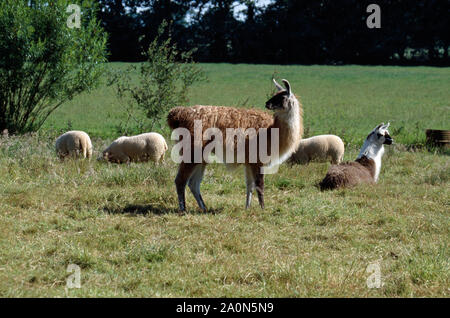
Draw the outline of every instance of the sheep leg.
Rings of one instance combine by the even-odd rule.
[[[250,166],[245,166],[245,172],[246,188],[247,192],[246,203],[246,209],[250,208],[252,197],[252,193],[255,187],[255,178],[253,172],[253,171]]]
[[[88,147],[87,142],[84,138],[83,140],[80,140],[80,145],[81,151],[80,151],[82,154],[83,158],[86,158],[87,157]]]
[[[87,152],[87,158],[90,160],[92,156],[93,151],[92,147],[88,147]]]
[[[204,173],[206,165],[202,164],[197,164],[199,165],[196,165],[191,176],[188,181],[188,185],[196,200],[201,210],[205,211],[206,213],[206,207],[201,195],[200,190],[200,186]]]
[[[109,157],[114,161],[118,162],[119,163],[124,163],[129,164],[131,160],[131,158],[124,153],[123,152],[119,152],[114,154]]]
[[[78,150],[70,150],[68,154],[68,158],[69,157],[73,159],[77,158],[78,156]]]
[[[83,156],[83,144],[81,139],[79,138],[78,137],[75,141],[73,148],[72,147],[73,151],[72,157],[77,158],[81,158],[79,157]]]
[[[65,158],[68,154],[68,153],[60,151],[59,153],[58,151],[58,155],[60,160],[64,160]]]
[[[175,183],[178,197],[179,205],[179,211],[183,213],[186,209],[185,204],[185,191],[186,185],[193,173],[196,166],[196,164],[190,163],[186,163],[182,162],[179,167],[177,175],[175,179]]]

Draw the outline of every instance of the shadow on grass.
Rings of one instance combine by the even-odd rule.
[[[153,214],[153,215],[176,214],[180,215],[191,214],[210,214],[214,215],[222,212],[222,209],[216,209],[208,210],[207,212],[203,212],[197,209],[181,213],[178,209],[172,208],[167,208],[162,206],[156,205],[149,205],[129,204],[124,207],[113,207],[105,206],[103,209],[106,213],[111,214],[128,214],[132,216]]]

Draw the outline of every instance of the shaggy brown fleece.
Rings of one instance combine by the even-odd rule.
[[[207,129],[213,127],[219,128],[225,137],[226,128],[241,128],[245,129],[250,128],[254,128],[257,130],[260,128],[267,128],[273,124],[273,116],[269,113],[260,110],[230,107],[220,106],[207,106],[198,105],[191,107],[185,107],[181,106],[171,109],[168,115],[168,124],[172,130],[179,127],[187,128],[193,135],[194,131],[194,120],[202,120],[203,129],[202,133]]]
[[[202,135],[206,129],[214,127],[219,129],[222,133],[224,140],[228,142],[226,128],[241,128],[244,130],[250,128],[254,128],[257,133],[260,128],[270,128],[274,123],[274,119],[272,114],[260,110],[220,106],[209,106],[198,105],[191,107],[176,107],[170,110],[167,118],[168,124],[171,129],[175,129],[181,127],[188,129],[193,137],[194,135],[194,120],[202,120]],[[245,149],[247,156],[245,157],[247,162],[249,158],[248,154],[249,148],[249,136],[246,137]],[[237,147],[237,137],[235,136],[229,140],[233,143],[233,147]],[[210,142],[203,139],[203,147]],[[270,144],[268,154],[270,154]],[[190,139],[193,143],[194,138]],[[270,137],[270,129],[269,134]]]
[[[375,161],[364,156],[355,161],[342,163],[338,165],[331,165],[325,177],[319,185],[322,190],[329,190],[336,189],[342,187],[349,187],[357,185],[361,183],[374,183],[375,169]]]
[[[276,111],[274,115],[261,110],[240,108],[224,106],[208,106],[198,105],[191,107],[185,107],[181,106],[171,109],[168,115],[167,120],[169,126],[172,130],[181,127],[188,129],[193,136],[194,134],[194,120],[202,120],[202,133],[207,129],[213,127],[220,129],[223,135],[224,140],[228,141],[226,130],[228,128],[241,128],[244,130],[250,128],[254,128],[257,134],[260,128],[268,128],[267,140],[271,139],[271,128],[279,128],[279,154],[281,155],[290,149],[295,150],[303,132],[302,107],[299,101],[300,131],[293,135],[293,131],[289,129],[283,129],[287,124],[276,116]],[[245,157],[247,163],[249,159],[249,138],[247,135],[245,146],[246,155]],[[236,135],[232,140],[234,148],[238,145]],[[272,154],[270,141],[267,150],[268,155]],[[211,141],[203,141],[203,147]],[[259,156],[257,159],[259,164]]]

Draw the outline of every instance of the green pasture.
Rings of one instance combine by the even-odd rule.
[[[450,236],[450,160],[447,152],[423,149],[425,128],[449,129],[450,73],[449,68],[413,67],[236,65],[224,64],[203,64],[209,80],[194,86],[189,104],[233,105],[262,108],[272,88],[271,75],[288,79],[303,104],[306,136],[331,132],[340,135],[346,143],[345,160],[353,160],[368,131],[381,122],[391,121],[390,131],[397,144],[387,147],[378,184],[322,193],[316,186],[328,170],[329,163],[312,163],[308,165],[282,165],[278,173],[265,176],[265,210],[261,210],[255,200],[250,210],[245,210],[245,183],[242,168],[231,172],[221,165],[209,165],[202,186],[202,194],[209,210],[206,214],[199,211],[192,195],[187,193],[187,214],[178,215],[174,180],[177,168],[167,152],[165,163],[135,163],[120,165],[97,162],[95,158],[118,135],[117,126],[124,118],[124,107],[110,88],[103,85],[74,99],[57,110],[37,134],[0,138],[0,296],[7,297],[448,297],[450,288],[449,240]],[[53,150],[57,134],[69,128],[84,130],[91,135],[94,146],[94,159],[60,161]],[[69,264],[79,265],[81,288],[66,288]],[[377,264],[381,282],[377,289],[371,284],[370,264]],[[124,68],[126,64],[112,63],[107,67]],[[168,129],[161,131],[168,138]]]

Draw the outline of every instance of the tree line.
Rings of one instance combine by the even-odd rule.
[[[204,76],[193,60],[208,62],[302,64],[383,64],[448,66],[449,32],[448,22],[449,0],[412,1],[402,0],[377,0],[379,21],[368,23],[373,13],[367,12],[368,0],[273,0],[262,6],[248,0],[0,0],[0,131],[6,129],[11,133],[20,133],[38,130],[56,109],[75,96],[98,85],[106,67],[105,61],[141,61],[139,87],[126,80],[132,70],[127,70],[124,75],[112,76],[112,85],[115,79],[119,95],[124,94],[134,102],[127,110],[130,119],[136,119],[134,106],[146,114],[152,125],[166,109],[187,98],[187,87]],[[181,84],[181,91],[173,89]],[[166,101],[160,96],[169,96]]]
[[[449,0],[412,1],[408,0],[273,0],[262,6],[252,0],[99,0],[98,18],[109,37],[109,61],[140,61],[144,59],[142,53],[153,40],[162,21],[172,21],[171,36],[181,50],[197,49],[194,55],[196,61],[207,62],[294,64],[380,64],[449,66]],[[376,3],[380,8],[381,28],[369,28],[366,22],[371,13],[366,11],[370,3]],[[241,8],[237,17],[235,8]]]

